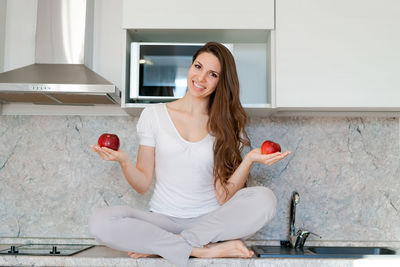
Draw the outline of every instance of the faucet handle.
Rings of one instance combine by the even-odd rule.
[[[297,233],[298,236],[304,236],[308,237],[309,234],[314,235],[320,238],[322,238],[321,236],[313,232],[307,230],[299,229]]]
[[[307,230],[299,229],[296,236],[297,236],[294,247],[297,248],[303,248],[304,244],[306,241],[309,235],[311,234],[319,237],[322,238],[322,237],[314,233]]]

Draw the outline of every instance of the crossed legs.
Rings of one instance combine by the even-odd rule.
[[[277,201],[272,191],[264,187],[250,187],[239,190],[228,202],[214,211],[193,219],[173,219],[164,215],[121,206],[106,208],[98,211],[90,218],[89,227],[92,234],[100,242],[114,249],[130,252],[130,257],[141,257],[151,254],[159,255],[180,266],[187,266],[188,256],[201,257],[250,257],[254,254],[239,239],[249,237],[263,227],[275,214]]]

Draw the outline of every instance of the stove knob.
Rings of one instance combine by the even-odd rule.
[[[52,251],[50,251],[50,254],[61,254],[59,253],[61,252],[57,251],[57,247],[55,246],[53,246],[52,249]]]
[[[8,253],[13,254],[19,253],[18,250],[17,251],[15,246],[11,246],[10,248],[10,252],[9,250]]]

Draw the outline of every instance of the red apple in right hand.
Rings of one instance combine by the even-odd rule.
[[[281,152],[281,148],[279,144],[269,140],[268,140],[264,142],[263,143],[261,147],[261,153],[264,154],[270,154],[278,152]]]
[[[98,140],[98,145],[101,147],[106,147],[112,149],[116,151],[119,149],[120,143],[118,136],[114,134],[105,133],[101,135]]]

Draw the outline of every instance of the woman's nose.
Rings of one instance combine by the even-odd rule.
[[[201,72],[201,74],[200,72],[198,76],[199,82],[205,81],[207,73],[206,75],[206,72]]]

